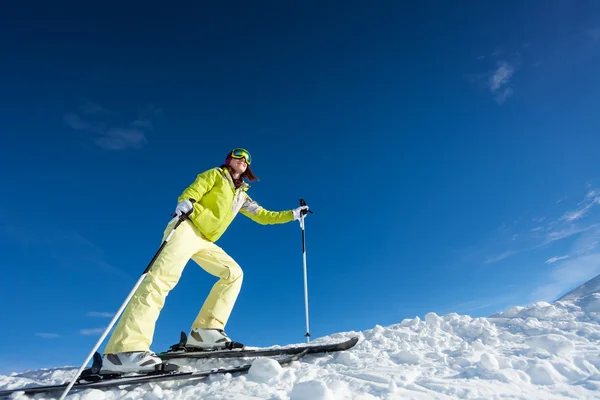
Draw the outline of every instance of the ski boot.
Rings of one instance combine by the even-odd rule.
[[[244,345],[240,343],[232,341],[222,329],[213,329],[193,328],[186,340],[185,347],[187,351],[219,350],[224,350],[243,349]]]
[[[99,372],[101,374],[123,374],[135,372],[136,373],[146,373],[160,370],[163,362],[161,358],[160,358],[150,351],[140,351],[138,352],[126,352],[111,354],[106,354],[102,356],[102,366]]]

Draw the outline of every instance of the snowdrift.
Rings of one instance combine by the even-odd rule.
[[[69,399],[91,400],[102,399],[283,399],[299,400],[438,399],[600,399],[600,294],[590,294],[573,300],[533,304],[527,307],[514,307],[484,319],[451,313],[440,317],[433,313],[386,327],[380,326],[361,332],[345,332],[313,340],[312,344],[325,343],[358,335],[360,340],[356,347],[346,352],[310,356],[283,368],[270,359],[257,359],[248,374],[236,376],[222,375],[200,381],[155,383],[110,390],[90,390],[69,394]],[[0,389],[12,389],[34,384],[60,383],[69,379],[77,368],[61,368],[0,376]],[[234,364],[235,360],[199,360],[195,362],[179,362],[186,369],[201,369]],[[12,398],[51,398],[43,395],[31,397],[18,394]]]

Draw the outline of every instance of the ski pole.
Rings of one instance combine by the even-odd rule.
[[[178,219],[177,222],[166,237],[150,262],[121,306],[98,341],[66,388],[59,399],[59,400],[63,400],[71,389],[80,375],[99,347],[120,316],[139,287],[154,263],[177,228],[189,215],[193,211],[193,207],[188,213],[182,214],[179,217],[175,217],[171,222],[176,218]],[[196,202],[192,199],[189,199],[192,203]]]
[[[302,232],[302,248],[303,256],[304,278],[304,285],[305,307],[306,329],[306,333],[305,335],[307,343],[310,341],[309,316],[308,301],[307,275],[306,258],[305,231],[304,220],[307,213],[308,212],[312,213],[311,209],[310,211],[303,210],[301,213],[300,224]],[[302,199],[300,199],[300,205],[305,207],[306,202]]]

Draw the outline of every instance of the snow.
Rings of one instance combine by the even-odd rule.
[[[565,294],[557,300],[559,301],[574,300],[572,299],[582,298],[591,294],[600,292],[600,274],[594,278],[588,281]]]
[[[283,371],[283,369],[280,364],[276,361],[270,358],[260,358],[262,359],[257,359],[253,362],[248,374],[249,379],[254,381],[259,382],[267,383],[279,377]]]
[[[416,317],[388,326],[375,325],[372,329],[337,333],[313,340],[314,344],[333,342],[359,336],[359,343],[349,351],[319,355],[307,355],[303,359],[284,366],[269,358],[256,358],[247,374],[227,374],[191,381],[172,381],[117,388],[71,392],[68,398],[73,400],[138,399],[266,399],[297,400],[442,399],[600,399],[600,294],[593,293],[553,303],[540,302],[526,306],[516,306],[486,318],[478,318],[452,313],[446,315],[426,314],[423,319]],[[17,388],[37,384],[58,384],[66,381],[77,371],[76,367],[23,372],[0,377],[0,390]],[[250,360],[211,360],[177,361],[184,370],[204,369],[244,363]],[[34,398],[39,399],[56,398],[61,394],[26,396],[18,392],[11,398],[18,399]]]
[[[334,400],[334,396],[331,390],[323,380],[317,379],[316,380],[312,380],[301,382],[295,385],[292,390],[290,396],[290,400]]]

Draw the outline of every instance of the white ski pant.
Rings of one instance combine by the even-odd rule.
[[[219,278],[212,288],[191,328],[209,328],[224,329],[242,285],[243,273],[239,265],[216,244],[205,239],[194,225],[186,220],[176,229],[126,307],[107,344],[103,354],[149,350],[154,333],[155,325],[168,294],[177,284],[187,263],[191,259],[210,274]],[[164,231],[163,241],[171,230],[176,222],[171,222]]]

